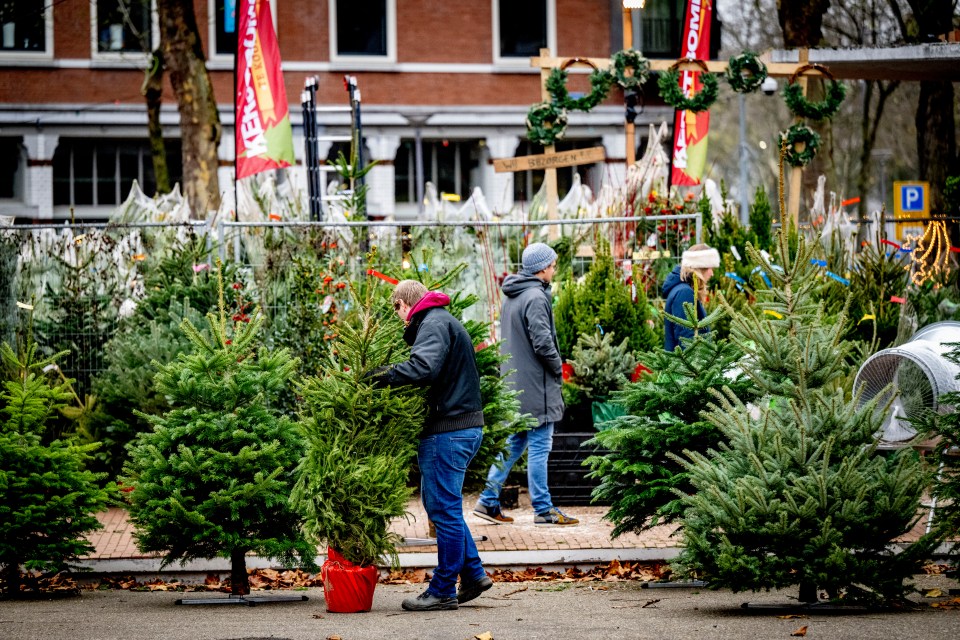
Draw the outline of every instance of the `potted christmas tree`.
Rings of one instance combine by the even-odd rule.
[[[817,602],[820,588],[832,597],[890,603],[905,594],[904,580],[915,571],[931,546],[927,537],[898,554],[889,549],[892,541],[911,530],[917,518],[920,497],[928,478],[911,449],[887,456],[878,452],[875,438],[884,414],[870,404],[860,408],[843,385],[848,383],[850,343],[843,340],[844,312],[833,318],[825,310],[811,247],[800,238],[792,249],[792,239],[781,233],[775,266],[749,246],[750,259],[763,266],[773,285],[757,292],[757,303],[733,314],[731,339],[746,356],[738,363],[763,393],[758,410],[749,408],[732,392],[717,393],[705,419],[720,431],[726,443],[706,453],[688,452],[682,462],[695,492],[684,497],[683,548],[677,567],[704,576],[712,588],[729,588],[735,591],[780,588],[799,585],[801,602]]]
[[[46,372],[62,354],[39,359],[37,346],[30,331],[18,354],[6,343],[0,343],[0,381],[0,485],[3,497],[0,504],[0,590],[8,597],[22,597],[20,568],[55,573],[68,568],[70,562],[94,550],[85,535],[101,527],[94,514],[108,507],[110,493],[97,486],[102,477],[84,469],[96,445],[79,445],[66,439],[49,440],[48,424],[73,396],[65,379],[54,380]]]
[[[635,357],[630,351],[627,337],[619,344],[615,344],[613,331],[604,333],[599,331],[581,336],[573,350],[572,357],[568,362],[573,370],[572,382],[592,401],[592,416],[594,426],[600,429],[602,424],[624,414],[622,406],[615,402],[610,401],[611,394],[622,389],[627,383],[637,364]]]
[[[129,493],[130,518],[136,528],[135,537],[140,550],[164,552],[164,564],[198,558],[227,557],[231,562],[231,594],[245,596],[250,590],[245,560],[248,551],[281,560],[285,564],[312,567],[315,549],[301,534],[301,518],[289,505],[294,470],[304,446],[293,421],[276,411],[274,399],[287,384],[298,363],[285,349],[269,352],[257,343],[262,320],[259,313],[228,325],[220,280],[220,315],[208,314],[209,331],[202,333],[187,319],[180,326],[193,344],[193,353],[181,354],[176,361],[160,366],[155,379],[157,389],[168,397],[173,408],[161,416],[140,415],[151,422],[154,430],[140,434],[132,448],[124,482],[134,489]]]
[[[416,450],[424,413],[422,391],[411,387],[387,388],[373,387],[366,374],[400,359],[405,345],[397,339],[400,321],[395,315],[378,316],[378,310],[390,308],[376,287],[369,287],[354,300],[355,315],[341,320],[332,356],[322,375],[310,378],[297,389],[303,400],[299,425],[304,439],[305,453],[297,470],[298,480],[291,499],[304,518],[304,530],[314,543],[325,542],[330,550],[322,572],[328,611],[355,612],[370,610],[378,573],[377,564],[387,557],[396,565],[398,535],[388,530],[391,519],[403,516],[413,492],[407,481]]]

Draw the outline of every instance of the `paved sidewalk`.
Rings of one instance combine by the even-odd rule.
[[[603,519],[608,508],[595,506],[563,507],[563,511],[579,519],[581,524],[571,527],[539,527],[534,525],[527,494],[521,491],[520,508],[506,511],[516,519],[512,525],[496,525],[470,514],[476,502],[476,495],[465,496],[463,507],[467,522],[475,538],[484,538],[477,543],[484,564],[489,567],[514,567],[564,565],[590,565],[612,561],[647,561],[670,560],[679,553],[680,539],[672,536],[675,526],[661,526],[639,535],[630,532],[611,540],[613,524]],[[144,554],[136,548],[132,535],[133,529],[123,509],[112,509],[97,516],[105,527],[89,537],[97,550],[81,563],[97,572],[110,573],[137,572],[160,572],[159,554]],[[407,505],[411,518],[395,520],[391,528],[407,540],[428,539],[427,517],[419,500],[415,498]],[[434,567],[437,561],[435,545],[406,545],[400,548],[400,565],[405,568]],[[173,571],[200,572],[229,570],[227,559],[212,559],[168,567]],[[925,513],[914,529],[898,542],[909,542],[917,539],[926,527]],[[251,556],[248,560],[248,569],[276,566],[270,560]]]
[[[658,527],[641,535],[628,533],[611,540],[613,524],[602,519],[608,508],[595,506],[561,507],[564,512],[580,519],[580,524],[572,527],[535,527],[527,493],[521,493],[520,508],[506,511],[516,519],[512,525],[496,525],[470,514],[476,502],[476,495],[465,496],[463,507],[467,522],[474,536],[486,538],[476,544],[486,564],[492,566],[518,566],[607,562],[613,559],[626,560],[664,560],[676,556],[678,541],[670,536],[675,527]],[[97,515],[104,527],[89,537],[96,549],[83,564],[99,571],[156,571],[159,567],[158,554],[141,552],[136,548],[133,531],[125,510],[115,508]],[[411,518],[395,520],[391,528],[406,539],[427,539],[429,535],[426,515],[418,499],[413,499],[408,506]],[[406,545],[401,548],[401,567],[430,567],[436,565],[436,549],[434,545]],[[227,565],[225,561],[187,564],[186,570],[201,571]],[[253,559],[249,563],[250,568],[269,565]]]

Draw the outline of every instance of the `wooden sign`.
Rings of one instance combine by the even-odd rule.
[[[498,159],[494,159],[494,168],[497,173],[531,170],[538,170],[587,164],[605,161],[605,155],[604,146],[537,155]]]

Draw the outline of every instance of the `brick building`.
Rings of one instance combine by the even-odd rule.
[[[344,74],[356,76],[361,91],[366,157],[380,161],[370,174],[369,211],[380,214],[412,215],[417,210],[414,174],[415,138],[422,141],[424,176],[442,191],[466,195],[480,185],[494,209],[503,210],[533,196],[543,176],[538,173],[494,174],[492,159],[538,152],[525,138],[524,114],[540,95],[538,70],[530,67],[529,58],[545,45],[556,55],[606,57],[623,47],[621,0],[480,0],[471,4],[446,0],[271,0],[281,53],[299,164],[303,155],[300,96],[306,77],[319,78],[318,104],[345,105]],[[135,178],[149,194],[154,189],[142,88],[147,53],[159,44],[155,0],[0,0],[0,214],[27,220],[66,219],[72,206],[78,219],[100,219],[125,198]],[[231,189],[233,173],[233,74],[235,39],[223,10],[230,0],[192,0],[223,123],[220,176],[222,189]],[[588,185],[622,176],[625,145],[621,96],[617,92],[592,112],[572,114],[567,136],[558,149],[604,145],[607,163],[578,169]],[[649,57],[677,57],[684,0],[647,0],[645,10],[633,12],[635,44]],[[178,112],[168,80],[162,116],[174,178],[179,172]],[[653,104],[657,92],[648,88],[648,105],[636,122],[641,133],[647,123],[671,119],[670,110]],[[319,113],[322,133],[346,132],[347,114]],[[571,77],[571,91],[587,89],[587,75]],[[561,193],[575,169],[559,170]],[[321,156],[334,156],[337,148],[322,142]],[[290,178],[303,183],[302,166]],[[719,42],[719,28],[715,25],[713,41]]]

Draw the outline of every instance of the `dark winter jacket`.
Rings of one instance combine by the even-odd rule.
[[[562,365],[554,322],[549,284],[534,276],[508,275],[501,286],[505,297],[502,308],[501,321],[502,351],[511,357],[500,366],[504,374],[513,369],[507,380],[514,384],[514,388],[522,392],[519,397],[521,413],[528,413],[534,416],[540,424],[560,421],[563,415],[564,407],[561,393],[562,377]]]
[[[677,265],[666,279],[662,288],[662,294],[665,299],[665,313],[680,318],[686,318],[686,313],[684,307],[685,302],[694,303],[694,291],[690,282],[681,280],[680,275],[681,266]],[[665,319],[664,326],[665,330],[664,343],[664,349],[668,351],[674,351],[677,346],[683,347],[681,338],[693,339],[694,335],[692,330]],[[706,312],[702,304],[697,300],[697,311],[698,319],[702,319],[706,316]],[[705,327],[698,330],[698,333],[702,335],[708,332],[709,328]]]
[[[469,335],[461,323],[444,308],[451,300],[444,293],[429,292],[410,310],[409,323],[404,332],[404,339],[411,347],[409,360],[389,367],[379,378],[378,382],[392,386],[405,384],[430,387],[427,394],[428,410],[421,437],[443,432],[455,431],[483,425],[483,408],[474,348]]]

